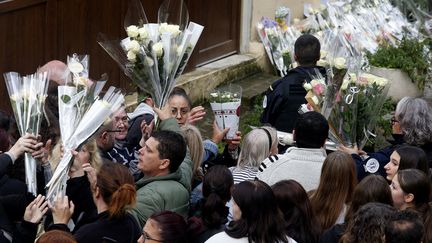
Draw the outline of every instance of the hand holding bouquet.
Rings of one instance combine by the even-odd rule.
[[[225,138],[229,140],[234,138],[238,130],[239,124],[240,112],[241,98],[241,94],[242,90],[240,86],[230,84],[229,86],[216,89],[210,93],[210,104],[215,116],[215,119],[219,129],[223,131],[225,128],[229,128],[229,130],[225,137]]]
[[[90,137],[103,123],[113,112],[117,110],[124,101],[123,95],[113,87],[109,88],[101,101],[98,96],[107,80],[106,75],[102,81],[94,82],[88,78],[89,68],[88,63],[90,58],[86,55],[81,57],[75,54],[68,58],[68,67],[67,71],[71,77],[71,82],[66,82],[66,84],[58,87],[59,107],[59,114],[61,138],[65,152],[62,157],[51,179],[47,185],[48,189],[47,198],[52,199],[57,195],[64,195],[66,190],[66,184],[71,161],[73,156],[70,151],[76,149]]]
[[[38,135],[43,112],[42,112],[46,96],[49,80],[47,72],[33,74],[22,77],[15,72],[4,73],[6,84],[15,118],[20,135],[23,136],[28,133],[34,135]],[[26,182],[28,191],[34,195],[37,195],[36,170],[36,160],[29,153],[25,153],[25,168]]]

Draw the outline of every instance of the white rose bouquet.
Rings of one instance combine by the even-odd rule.
[[[123,95],[113,87],[108,90],[101,101],[98,96],[107,80],[107,76],[103,74],[103,80],[95,82],[91,81],[88,77],[89,71],[89,55],[81,56],[74,54],[68,57],[67,70],[70,82],[67,81],[66,84],[58,87],[59,107],[59,121],[60,125],[61,139],[65,153],[61,159],[51,179],[47,184],[48,190],[47,197],[53,199],[57,194],[64,195],[65,193],[67,179],[71,161],[73,157],[71,151],[76,149],[90,137],[112,113],[117,110],[124,101]]]
[[[203,30],[203,26],[189,21],[188,11],[182,0],[170,4],[170,0],[165,0],[159,8],[158,23],[148,23],[144,10],[139,0],[131,0],[129,6],[128,11],[124,22],[126,33],[129,36],[121,41],[109,41],[105,36],[101,35],[98,42],[103,49],[115,60],[126,75],[141,89],[151,95],[154,100],[157,107],[163,107],[175,85],[176,78],[182,73]]]
[[[42,117],[44,103],[47,95],[46,95],[49,82],[48,73],[46,72],[29,75],[21,77],[21,75],[15,72],[4,73],[4,76],[8,92],[15,118],[20,135],[22,136],[28,133],[35,135],[39,134],[40,125]],[[29,153],[25,153],[25,172],[27,188],[29,192],[36,196],[37,192],[36,169],[36,160]]]
[[[380,77],[367,73],[362,73],[358,78],[357,83],[360,90],[358,94],[357,117],[357,129],[356,136],[357,146],[361,149],[366,143],[369,137],[374,135],[372,132],[377,122],[379,113],[384,103],[389,89],[390,83],[387,79]]]
[[[213,90],[210,94],[210,104],[214,114],[218,127],[222,130],[229,127],[229,130],[225,137],[225,138],[229,140],[233,138],[238,130],[239,125],[240,111],[242,89],[240,86],[231,84],[230,85]]]

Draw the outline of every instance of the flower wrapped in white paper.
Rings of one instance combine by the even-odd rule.
[[[217,125],[222,130],[229,127],[229,130],[225,137],[227,140],[233,139],[236,134],[239,126],[240,112],[242,89],[240,86],[230,84],[230,85],[213,90],[210,94],[210,104],[214,114]]]
[[[63,156],[57,167],[51,180],[47,185],[48,189],[48,197],[52,199],[52,197],[58,194],[64,195],[66,188],[66,183],[68,176],[69,167],[72,157],[71,150],[75,150],[81,144],[92,135],[113,111],[120,106],[124,99],[122,95],[112,86],[105,95],[103,100],[99,100],[98,96],[106,82],[108,78],[105,74],[101,81],[93,82],[88,78],[89,68],[89,55],[81,56],[74,54],[68,57],[68,68],[67,72],[72,76],[72,81],[58,87],[58,100],[61,140],[65,151],[67,151]]]
[[[120,106],[124,101],[124,97],[121,92],[115,89],[115,87],[110,87],[104,96],[102,100],[96,99],[85,113],[80,121],[79,120],[77,125],[70,136],[66,138],[62,136],[65,152],[58,165],[51,179],[47,185],[48,189],[47,198],[51,199],[56,195],[64,195],[66,190],[66,182],[68,178],[68,174],[72,156],[71,150],[75,150],[93,134],[97,131],[97,130],[112,113],[120,108]]]

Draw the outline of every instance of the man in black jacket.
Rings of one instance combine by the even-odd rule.
[[[261,122],[270,124],[280,131],[292,133],[295,122],[299,115],[298,110],[301,105],[307,103],[305,97],[307,92],[303,87],[304,82],[309,82],[317,72],[326,77],[326,70],[322,67],[316,66],[317,61],[320,59],[320,43],[317,38],[308,34],[306,34],[301,36],[296,40],[294,49],[295,59],[299,66],[289,71],[286,76],[274,82],[266,92],[263,104],[264,111],[261,117]]]

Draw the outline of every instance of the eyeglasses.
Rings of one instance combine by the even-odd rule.
[[[145,240],[150,240],[158,242],[164,242],[162,240],[158,240],[153,238],[148,235],[148,233],[147,233],[144,231],[143,230],[142,236],[143,236]]]

